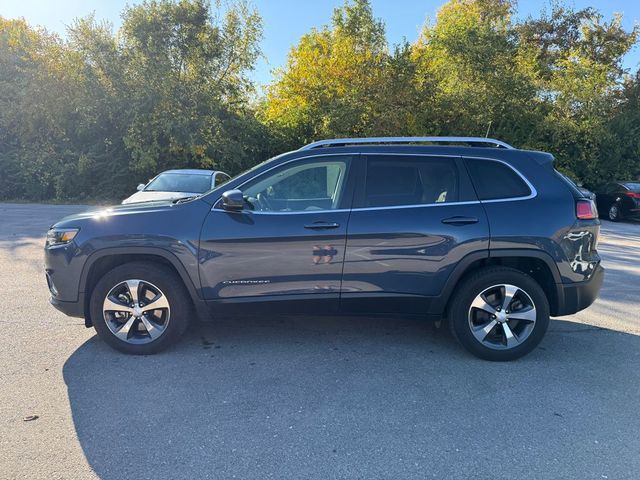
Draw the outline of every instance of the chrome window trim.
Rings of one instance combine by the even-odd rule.
[[[283,211],[269,212],[248,210],[244,210],[241,212],[248,213],[254,215],[280,215],[284,214],[288,215],[305,214],[330,213],[342,213],[351,211],[351,209],[324,209],[320,210],[315,210],[287,211]]]
[[[373,207],[359,207],[348,209],[337,209],[306,211],[278,212],[256,212],[249,210],[241,212],[249,212],[255,215],[303,214],[355,211],[385,210],[403,208],[436,207],[458,205],[466,205],[528,200],[537,197],[537,191],[531,182],[517,169],[510,164],[500,159],[491,158],[487,157],[445,154],[438,154],[369,152],[365,153],[358,152],[356,153],[345,153],[313,154],[289,160],[265,170],[261,175],[265,174],[274,169],[290,163],[311,158],[315,158],[331,156],[355,156],[364,155],[365,157],[372,156],[410,156],[470,159],[485,160],[502,163],[513,170],[526,184],[530,189],[531,193],[527,196],[485,200],[481,200],[457,202],[446,202],[426,204],[410,204],[393,206]],[[211,210],[223,210],[217,206],[222,198],[220,197],[215,201]],[[234,188],[239,189],[257,177],[253,177]]]
[[[352,211],[362,211],[385,210],[395,209],[416,208],[424,208],[439,207],[448,206],[465,205],[482,204],[478,199],[474,201],[454,202],[445,202],[425,204],[411,204],[392,206],[370,207],[361,207],[353,208]]]

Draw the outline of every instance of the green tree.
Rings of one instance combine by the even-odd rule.
[[[630,179],[640,180],[640,70],[632,77],[628,78],[615,106],[614,114],[607,126],[607,130],[611,137],[608,143],[608,151],[603,153],[599,159],[598,168],[602,175],[598,180],[602,182],[612,180],[626,180]],[[596,181],[592,183],[600,183]]]
[[[124,140],[134,160],[134,169],[148,174],[172,166],[192,167],[196,166],[234,168],[233,162],[242,158],[244,147],[235,141],[231,129],[238,125],[238,116],[246,115],[247,99],[253,88],[247,76],[259,53],[258,42],[261,37],[261,23],[258,14],[241,3],[228,10],[222,18],[211,18],[209,4],[204,1],[182,1],[177,3],[164,0],[147,2],[124,11],[121,35],[122,54],[126,61],[126,83],[133,96],[131,106],[134,113]]]
[[[68,40],[64,41],[42,29],[32,29],[23,21],[0,21],[0,104],[4,107],[0,115],[0,198],[59,199],[119,199],[133,189],[136,184],[166,168],[193,167],[220,168],[234,174],[268,155],[274,144],[269,131],[256,120],[251,101],[254,89],[248,75],[259,53],[261,21],[257,13],[241,1],[225,9],[213,9],[207,0],[145,1],[124,11],[122,28],[116,34],[110,25],[89,17],[75,21],[68,31]]]
[[[535,79],[539,97],[543,105],[544,120],[538,127],[537,141],[530,142],[529,146],[554,151],[561,169],[575,177],[593,184],[598,182],[616,168],[610,162],[613,145],[628,141],[609,128],[623,81],[622,59],[637,40],[637,27],[628,32],[623,29],[621,16],[616,16],[609,22],[603,21],[602,15],[591,8],[575,11],[556,3],[549,13],[543,12],[540,17],[529,19],[517,27],[522,50],[535,60]]]
[[[408,60],[407,46],[399,46],[393,54],[389,52],[382,21],[375,19],[368,0],[356,0],[334,10],[332,24],[312,31],[302,37],[298,44],[291,49],[286,67],[276,72],[276,80],[268,89],[262,112],[262,118],[272,128],[282,131],[291,138],[292,145],[323,137],[372,135],[390,133],[397,130],[410,113],[401,102],[405,91],[411,88],[413,66]]]
[[[275,153],[323,137],[402,135],[492,135],[522,147],[554,152],[558,168],[591,185],[616,177],[633,178],[639,176],[639,76],[629,77],[622,67],[622,58],[637,41],[637,29],[624,30],[619,16],[607,22],[594,8],[576,10],[555,2],[548,11],[519,22],[514,20],[515,0],[448,0],[432,22],[427,22],[416,40],[389,47],[383,22],[375,17],[368,0],[348,0],[335,11],[330,24],[310,31],[291,49],[286,66],[277,72],[264,97],[257,97],[249,74],[257,58],[262,29],[259,14],[241,1],[227,7],[201,0],[147,0],[123,11],[123,25],[118,31],[91,16],[74,21],[65,40],[19,20],[0,19],[0,199],[115,200],[130,192],[136,184],[166,168],[195,167],[219,168],[234,174]]]
[[[59,38],[42,30],[33,30],[22,20],[5,20],[0,18],[0,104],[2,108],[0,119],[0,198],[24,197],[38,199],[54,198],[56,194],[56,186],[59,180],[59,173],[69,159],[70,148],[66,125],[59,120],[73,114],[73,103],[68,102],[74,95],[71,76],[64,67],[64,50]]]
[[[417,82],[426,87],[417,110],[420,114],[418,122],[421,133],[452,135],[468,135],[483,136],[488,133],[517,144],[526,143],[530,137],[532,128],[539,119],[536,110],[536,90],[531,78],[531,69],[527,56],[521,54],[512,21],[515,4],[508,0],[451,0],[440,9],[434,23],[427,23],[418,39],[413,46],[413,58],[417,65]]]

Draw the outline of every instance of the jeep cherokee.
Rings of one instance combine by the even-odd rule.
[[[542,340],[551,316],[571,315],[594,302],[605,275],[596,249],[600,225],[595,204],[555,170],[551,154],[516,149],[499,140],[467,137],[387,137],[319,141],[267,161],[196,198],[118,206],[70,216],[52,226],[45,241],[46,275],[53,305],[68,315],[84,318],[110,346],[127,353],[150,354],[166,348],[183,334],[190,320],[253,314],[262,312],[296,314],[416,315],[436,320],[446,319],[456,339],[473,354],[488,360],[512,360],[529,352]]]

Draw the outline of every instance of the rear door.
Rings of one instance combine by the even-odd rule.
[[[347,311],[383,313],[390,312],[427,313],[431,297],[438,296],[457,263],[472,251],[488,251],[489,231],[484,209],[478,201],[460,157],[396,154],[369,154],[360,158],[363,181],[359,182],[348,226],[341,301],[342,308]]]

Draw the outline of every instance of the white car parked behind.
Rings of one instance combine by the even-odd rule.
[[[228,181],[231,178],[225,172],[200,169],[179,169],[164,171],[152,179],[146,184],[140,184],[137,188],[138,191],[121,202],[126,204],[162,200],[173,200],[198,195],[203,193]]]

